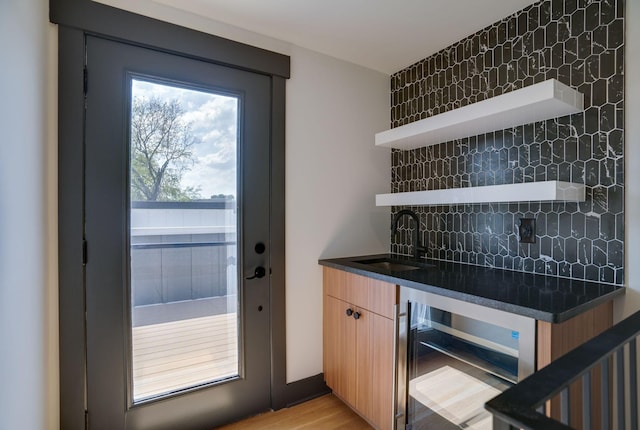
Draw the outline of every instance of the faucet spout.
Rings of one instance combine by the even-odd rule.
[[[420,221],[418,215],[414,212],[408,209],[403,209],[396,213],[391,223],[392,237],[396,235],[398,227],[399,220],[405,215],[410,217],[414,220],[415,224],[415,228],[412,235],[412,241],[414,258],[419,259],[422,253],[426,253],[426,248],[422,246],[420,239]]]

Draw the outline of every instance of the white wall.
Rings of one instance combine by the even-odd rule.
[[[136,1],[126,0],[93,0],[93,1],[163,21],[168,22],[210,34],[215,35],[246,44],[257,47],[288,55],[291,45],[290,43],[280,40],[272,38],[221,22],[197,15],[164,5],[154,0],[140,0]]]
[[[0,127],[1,133],[0,158],[0,429],[56,429],[58,422],[57,247],[56,139],[57,31],[48,21],[48,0],[4,1],[0,3],[0,50],[3,56],[0,71]]]
[[[390,217],[388,208],[375,208],[375,193],[388,192],[390,185],[390,150],[374,147],[374,133],[389,127],[389,96],[390,92],[388,76],[294,46],[291,51],[291,79],[287,82],[286,191],[287,380],[291,382],[322,372],[322,272],[317,259],[388,251],[390,235],[389,229]]]

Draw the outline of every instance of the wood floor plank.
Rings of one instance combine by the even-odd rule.
[[[138,399],[145,398],[184,388],[234,376],[238,371],[237,315],[233,313],[187,319],[132,328],[132,340],[134,392],[134,398]]]
[[[334,395],[329,394],[292,407],[266,413],[221,427],[220,430],[251,430],[255,429],[268,430],[324,430],[333,429],[368,430],[373,428],[366,421],[353,411]]]
[[[219,340],[211,339],[204,339],[197,343],[183,343],[177,342],[173,344],[167,345],[160,343],[155,348],[148,348],[141,350],[134,344],[134,357],[139,358],[146,363],[152,364],[153,360],[162,362],[171,357],[179,357],[181,356],[188,357],[199,352],[207,352],[212,354],[227,353],[231,353],[237,349],[237,340],[233,339],[223,339]]]

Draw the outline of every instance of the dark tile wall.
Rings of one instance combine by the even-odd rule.
[[[420,216],[423,243],[427,244],[430,258],[623,285],[624,249],[624,103],[624,0],[546,0],[537,3],[391,76],[391,126],[396,127],[552,78],[577,89],[585,95],[585,112],[408,151],[392,150],[392,192],[416,191],[552,180],[572,181],[587,184],[587,200],[583,203],[561,202],[557,203],[527,202],[508,204],[426,206],[413,208]],[[399,233],[392,239],[391,252],[411,254],[411,222],[405,217]],[[517,226],[521,218],[536,218],[536,244],[522,244],[518,241]]]

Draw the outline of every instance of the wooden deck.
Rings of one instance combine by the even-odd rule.
[[[133,328],[133,363],[134,399],[139,400],[236,375],[238,371],[238,354],[237,321],[236,313],[222,314],[149,325]]]

